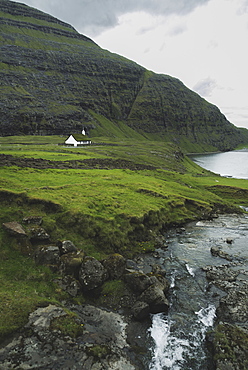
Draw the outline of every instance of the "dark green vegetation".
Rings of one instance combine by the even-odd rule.
[[[63,335],[70,336],[73,338],[79,337],[78,336],[83,333],[83,324],[80,323],[77,319],[77,315],[71,311],[67,311],[67,315],[59,317],[53,320],[51,327],[52,330],[57,330],[61,331]]]
[[[0,68],[1,79],[0,106],[0,132],[2,136],[9,135],[30,134],[43,135],[80,133],[82,126],[86,127],[91,137],[130,138],[142,140],[174,141],[187,151],[195,152],[232,149],[241,143],[248,143],[248,130],[237,128],[227,121],[216,106],[212,105],[187,88],[178,80],[166,75],[159,75],[147,70],[131,61],[102,49],[91,40],[79,34],[70,26],[50,16],[25,5],[6,0],[0,0],[1,55]]]
[[[222,368],[223,364],[231,368],[235,364],[239,364],[239,368],[244,370],[248,368],[248,360],[247,355],[248,341],[247,332],[241,328],[228,324],[220,324],[215,328],[214,339],[215,349],[216,353],[214,358],[217,366],[217,368]]]
[[[1,222],[17,221],[22,222],[23,217],[34,216],[43,216],[43,228],[51,235],[52,242],[70,239],[88,254],[100,259],[105,258],[109,253],[118,252],[128,257],[154,249],[157,233],[173,225],[180,225],[187,221],[211,216],[215,212],[224,212],[240,211],[239,204],[247,205],[248,184],[246,180],[239,180],[223,178],[202,169],[185,157],[178,147],[171,144],[149,141],[117,140],[111,144],[109,140],[95,139],[95,145],[81,148],[72,148],[59,145],[66,138],[58,137],[24,136],[26,137],[4,137],[0,139],[0,175]],[[0,330],[2,338],[23,325],[29,312],[39,305],[43,305],[49,302],[57,303],[70,298],[53,281],[56,275],[44,267],[37,267],[30,256],[34,252],[23,247],[21,243],[1,229],[0,256],[0,268],[1,284],[0,295],[1,305]],[[103,288],[103,294],[99,302],[115,305],[119,300],[123,290],[122,282],[106,282]],[[80,329],[72,317],[68,316],[56,323],[57,327],[76,335]]]

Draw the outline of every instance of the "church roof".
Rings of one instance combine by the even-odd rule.
[[[75,139],[75,140],[79,142],[80,141],[87,141],[88,139],[89,138],[85,135],[81,134],[72,134],[72,135]]]

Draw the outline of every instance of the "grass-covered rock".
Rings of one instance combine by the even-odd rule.
[[[215,330],[213,335],[214,357],[216,369],[246,369],[248,366],[248,340],[247,331],[240,327],[228,324],[229,323],[224,323],[218,325]]]

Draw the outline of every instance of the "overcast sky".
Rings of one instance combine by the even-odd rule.
[[[240,127],[248,127],[248,52],[247,48],[248,32],[248,0],[19,0],[21,2],[39,9],[73,25],[77,31],[90,37],[101,47],[108,50],[124,56],[155,72],[166,74],[179,78],[186,86],[195,91],[210,102],[218,106],[231,122]]]

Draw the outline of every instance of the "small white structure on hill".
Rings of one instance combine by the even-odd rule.
[[[91,140],[87,139],[87,137],[85,135],[85,129],[84,131],[83,129],[82,134],[73,134],[68,137],[65,141],[65,144],[70,145],[74,145],[72,146],[77,147],[79,145],[87,145],[91,144]]]

